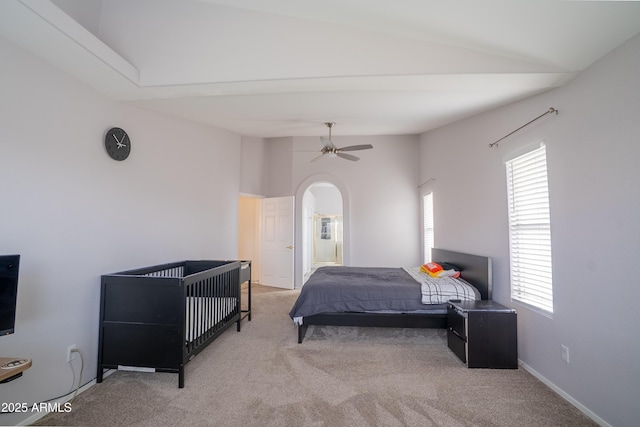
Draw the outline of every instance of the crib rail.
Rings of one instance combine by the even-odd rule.
[[[168,278],[182,278],[222,267],[228,267],[235,268],[238,261],[189,260],[141,268],[123,271],[112,275],[125,276],[165,277]]]
[[[140,275],[147,277],[165,277],[180,278],[184,277],[184,273],[185,267],[184,265],[177,265],[179,266],[165,268],[165,269],[154,271],[142,274]]]

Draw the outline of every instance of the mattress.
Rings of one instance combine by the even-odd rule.
[[[289,314],[296,324],[301,324],[304,317],[322,313],[355,312],[408,313],[446,313],[446,303],[448,296],[435,303],[423,304],[423,290],[429,289],[429,284],[425,287],[422,281],[418,281],[406,270],[402,268],[358,267],[332,266],[322,267],[315,271],[304,285],[298,298]],[[469,299],[479,299],[479,292],[465,291],[470,294]]]

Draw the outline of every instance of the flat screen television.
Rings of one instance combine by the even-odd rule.
[[[0,336],[14,333],[15,329],[16,308],[17,298],[18,278],[20,255],[0,255]]]

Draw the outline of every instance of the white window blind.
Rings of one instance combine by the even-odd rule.
[[[434,246],[434,229],[433,206],[433,193],[429,193],[423,196],[423,227],[424,233],[423,237],[424,257],[424,262],[426,263],[431,261],[431,250]]]
[[[545,147],[543,146],[506,163],[508,194],[510,253],[511,295],[514,299],[551,313],[553,312],[552,277],[550,226],[550,217],[546,157]]]

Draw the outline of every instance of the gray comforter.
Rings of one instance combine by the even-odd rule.
[[[346,267],[339,267],[322,267],[315,271],[304,285],[298,298],[289,314],[292,319],[322,313],[392,311],[398,312],[421,311],[431,308],[443,309],[439,305],[429,306],[422,303],[421,285],[401,268],[386,268]]]

